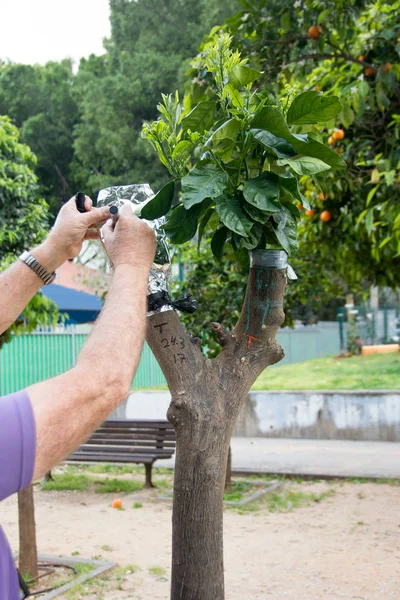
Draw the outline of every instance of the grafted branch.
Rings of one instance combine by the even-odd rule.
[[[283,350],[275,340],[276,332],[284,321],[283,300],[286,284],[286,268],[281,269],[261,266],[255,266],[250,269],[246,293],[239,319],[232,333],[229,340],[216,360],[219,364],[220,370],[220,385],[236,390],[237,396],[241,397],[241,392],[246,393],[260,373],[268,366],[277,362],[283,358],[284,354]]]

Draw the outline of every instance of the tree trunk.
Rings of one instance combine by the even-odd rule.
[[[32,579],[38,576],[38,564],[34,507],[33,485],[18,493],[19,527],[19,571],[23,577],[27,576]]]
[[[174,427],[177,435],[173,507],[172,573],[171,600],[224,600],[223,549],[223,497],[230,441],[237,417],[252,384],[265,367],[279,361],[284,355],[282,348],[275,341],[276,332],[285,318],[282,307],[286,278],[286,253],[280,252],[257,251],[253,253],[246,295],[239,321],[231,334],[227,333],[220,324],[212,324],[222,348],[221,353],[213,360],[204,358],[198,341],[190,337],[174,310],[154,314],[149,317],[147,340],[166,377],[172,397],[167,416]]]

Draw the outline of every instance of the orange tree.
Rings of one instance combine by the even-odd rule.
[[[271,83],[281,98],[289,98],[291,93],[302,91],[311,96],[314,90],[323,91],[325,96],[338,95],[343,105],[341,112],[316,133],[305,117],[296,122],[302,126],[301,131],[328,143],[346,162],[349,168],[332,176],[329,172],[301,178],[302,189],[312,206],[310,213],[303,210],[299,228],[300,255],[297,268],[304,271],[304,263],[312,265],[314,277],[307,280],[314,286],[324,277],[344,293],[363,290],[372,283],[396,287],[400,256],[400,212],[399,208],[400,174],[400,86],[399,1],[378,2],[329,0],[325,2],[314,0],[275,3],[268,0],[241,1],[244,10],[226,21],[224,28],[234,36],[234,43],[250,55],[253,66],[262,70],[264,79]],[[193,70],[191,84],[200,88],[205,83],[201,73]]]
[[[198,93],[187,92],[181,104],[178,95],[164,97],[159,105],[160,119],[144,126],[143,135],[152,145],[171,176],[171,180],[142,208],[141,216],[150,219],[166,216],[165,231],[173,244],[183,244],[195,237],[209,239],[214,259],[227,264],[232,254],[241,268],[248,268],[249,275],[241,312],[231,333],[220,323],[212,323],[222,350],[213,360],[204,357],[198,340],[190,336],[174,309],[154,313],[149,317],[147,339],[165,375],[172,397],[167,415],[177,434],[173,505],[172,578],[171,600],[224,600],[222,520],[224,487],[229,445],[234,425],[251,385],[264,369],[282,358],[283,352],[275,339],[276,331],[284,320],[283,301],[287,275],[287,256],[297,252],[298,203],[308,206],[307,198],[300,193],[298,182],[301,177],[346,167],[343,159],[319,139],[317,124],[335,117],[342,108],[338,98],[316,92],[299,94],[283,103],[258,83],[262,74],[248,65],[230,45],[231,37],[213,32],[201,49],[195,67],[210,84]],[[299,132],[297,122],[303,118],[316,127],[309,133]]]

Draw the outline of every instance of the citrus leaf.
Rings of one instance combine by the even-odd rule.
[[[216,230],[211,240],[211,249],[214,255],[218,260],[222,259],[224,248],[229,231],[226,226],[224,226]]]
[[[307,156],[304,156],[291,159],[281,159],[277,161],[277,164],[281,166],[284,165],[288,165],[294,171],[301,176],[306,175],[310,175],[324,171],[329,170],[329,166],[321,160],[311,157]]]
[[[153,220],[161,217],[167,214],[171,207],[174,196],[174,181],[172,180],[162,187],[159,191],[141,210],[141,217],[149,220]]]
[[[213,207],[209,207],[203,215],[199,224],[198,233],[198,240],[197,245],[199,249],[201,242],[204,232],[205,229],[211,217],[215,210]]]
[[[265,224],[270,219],[271,213],[267,213],[262,211],[258,209],[252,205],[247,203],[245,203],[243,207],[245,211],[251,218],[251,219],[260,223]]]
[[[252,205],[261,210],[269,213],[279,211],[281,207],[279,200],[280,193],[278,176],[270,172],[265,172],[257,177],[246,181],[243,186],[243,195],[247,202]]]
[[[290,174],[279,174],[280,185],[284,188],[295,198],[300,202],[308,209],[310,208],[307,198],[299,191],[297,178]]]
[[[222,222],[228,229],[246,237],[249,235],[253,222],[249,220],[246,214],[241,207],[239,199],[223,196],[219,196],[216,200],[216,210]]]
[[[221,195],[226,188],[228,184],[229,179],[227,174],[211,164],[205,164],[198,166],[182,179],[182,198],[183,204],[187,209],[202,202],[206,198],[214,198]]]
[[[252,68],[244,65],[238,65],[233,69],[229,75],[228,82],[238,89],[244,87],[255,80],[260,77],[261,74],[262,73]]]
[[[187,211],[183,205],[180,205],[174,209],[167,223],[161,227],[166,231],[166,232],[171,242],[177,244],[183,243],[193,238],[196,232],[197,228],[198,217],[201,210],[201,206],[197,205],[188,210]]]
[[[335,116],[342,110],[342,106],[338,97],[334,96],[324,96],[316,91],[307,91],[297,96],[293,101],[287,113],[287,122],[290,124],[302,125],[307,124],[313,124],[327,121]]]
[[[212,100],[205,100],[196,105],[187,116],[182,119],[181,124],[182,128],[184,131],[188,129],[202,133],[204,130],[208,130],[213,124],[216,107],[216,103]]]
[[[233,118],[224,123],[215,131],[213,133],[207,141],[206,146],[211,144],[216,145],[227,139],[235,141],[241,128],[240,122],[237,119]]]
[[[333,150],[323,144],[316,141],[309,141],[302,139],[298,136],[291,133],[283,115],[276,107],[264,107],[252,122],[252,128],[259,129],[264,129],[272,133],[276,136],[284,139],[292,145],[296,153],[307,156],[310,156],[322,160],[328,165],[333,168],[345,168],[347,163]]]
[[[261,129],[251,129],[250,131],[254,138],[261,144],[269,150],[274,153],[277,158],[281,158],[294,156],[296,153],[292,145],[288,143],[285,139],[279,137],[268,131]]]
[[[239,90],[235,88],[232,84],[227,84],[226,87],[229,97],[233,106],[237,107],[235,108],[243,109],[244,105],[244,101]]]
[[[181,158],[185,158],[189,156],[191,152],[194,145],[191,141],[187,140],[183,140],[179,142],[178,143],[172,153],[172,158],[174,159]]]
[[[291,213],[285,206],[279,213],[274,213],[271,222],[276,236],[283,249],[290,255],[298,250],[297,231],[297,225],[296,220]]]

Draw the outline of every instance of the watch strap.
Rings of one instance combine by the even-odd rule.
[[[55,272],[50,273],[31,255],[28,251],[24,251],[18,258],[34,271],[37,276],[43,281],[45,285],[51,284],[54,280],[56,275]]]

